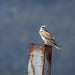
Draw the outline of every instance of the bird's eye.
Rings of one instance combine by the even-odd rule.
[[[44,28],[46,27],[41,27]]]

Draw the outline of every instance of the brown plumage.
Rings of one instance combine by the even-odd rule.
[[[58,50],[62,50],[61,49],[57,44],[53,36],[46,30],[46,26],[43,25],[43,27],[42,25],[39,32],[41,36],[45,43],[45,44],[50,45],[48,44],[53,44]]]

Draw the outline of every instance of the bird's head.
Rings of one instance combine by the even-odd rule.
[[[43,24],[40,28],[40,31],[46,30],[46,26],[44,25]]]

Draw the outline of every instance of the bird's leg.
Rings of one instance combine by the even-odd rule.
[[[47,45],[49,44],[44,44]]]
[[[50,45],[47,43],[49,42],[45,43],[45,45]]]

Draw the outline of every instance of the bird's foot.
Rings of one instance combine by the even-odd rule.
[[[44,44],[48,46],[50,44]]]

